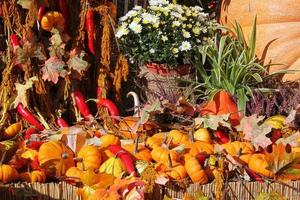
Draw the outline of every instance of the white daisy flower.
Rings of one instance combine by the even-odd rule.
[[[129,25],[129,29],[130,29],[135,33],[141,33],[142,29],[142,26],[139,24],[133,21],[133,23],[132,21]]]
[[[142,7],[141,6],[137,6],[137,5],[132,9],[138,11],[142,9]]]
[[[190,38],[191,36],[189,32],[184,30],[183,31],[183,37],[186,38]]]
[[[172,51],[172,53],[177,54],[179,52],[178,48],[173,48]]]
[[[116,35],[117,38],[121,38],[123,36],[128,34],[129,32],[129,31],[126,27],[122,26],[117,30],[115,37]]]
[[[162,36],[161,40],[165,42],[166,41],[168,40],[168,37],[166,36]]]
[[[173,26],[177,27],[180,26],[181,23],[178,21],[174,21],[173,24]]]
[[[180,47],[179,46],[180,51],[187,51],[191,50],[191,46],[190,42],[186,41],[182,42],[182,43]]]
[[[138,13],[138,12],[134,10],[130,10],[126,15],[126,16],[131,17],[135,17]]]
[[[168,5],[169,3],[169,1],[167,0],[150,0],[149,3],[150,6],[159,6]]]
[[[198,27],[194,27],[192,30],[194,34],[199,35],[200,33],[200,28]]]
[[[155,49],[152,48],[148,51],[152,54],[154,54],[155,53]]]

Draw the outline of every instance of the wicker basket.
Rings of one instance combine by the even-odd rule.
[[[1,200],[30,200],[34,199],[49,200],[80,200],[76,192],[77,188],[64,182],[58,183],[47,183],[43,184],[35,183],[18,183],[6,185],[1,185],[0,188]],[[290,200],[300,200],[300,193],[295,190],[296,189],[300,192],[300,180],[287,183],[286,185],[275,183],[244,182],[230,182],[225,185],[224,193],[225,194],[225,200],[251,200],[262,192],[269,192],[276,191]],[[163,200],[164,195],[168,195],[169,197],[181,199],[185,192],[192,194],[198,191],[202,192],[207,196],[214,196],[215,184],[211,183],[204,185],[194,184],[189,186],[187,189],[183,189],[171,184],[163,187],[156,185],[153,192],[150,194],[146,194],[145,200]]]

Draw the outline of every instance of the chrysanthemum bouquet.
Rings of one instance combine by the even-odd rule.
[[[202,12],[202,8],[198,6],[193,7],[189,7],[177,4],[173,4],[166,0],[150,0],[148,8],[143,8],[139,6],[135,7],[124,16],[120,18],[119,25],[116,32],[116,37],[118,40],[121,48],[130,60],[143,64],[152,62],[166,64],[169,66],[177,66],[185,63],[189,63],[193,55],[193,47],[206,45],[212,43],[214,33],[216,29],[216,23],[214,20],[210,20],[208,14]]]

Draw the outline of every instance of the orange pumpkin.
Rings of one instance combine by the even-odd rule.
[[[170,177],[175,180],[181,180],[187,176],[187,173],[185,168],[182,164],[178,163],[174,163],[172,167],[167,170],[166,174]]]
[[[96,147],[92,145],[86,145],[88,146],[83,146],[80,150],[77,155],[77,158],[79,162],[77,162],[77,167],[82,170],[85,170],[90,168],[94,169],[98,169],[100,167],[101,163],[101,154],[100,150]]]
[[[270,72],[272,72],[283,69],[294,70],[299,70],[300,62],[300,50],[298,47],[300,43],[300,38],[298,37],[300,33],[300,16],[299,14],[300,0],[287,0],[283,1],[279,0],[262,0],[264,1],[257,0],[253,1],[243,0],[222,0],[222,4],[220,16],[220,22],[227,26],[232,27],[235,22],[236,21],[241,24],[246,38],[250,35],[254,19],[257,15],[257,23],[256,50],[256,54],[264,59],[265,64],[269,64],[270,62],[283,65],[270,66]],[[295,80],[300,78],[300,72],[290,74],[289,73],[284,76],[284,80]]]
[[[249,159],[249,163],[248,164],[249,168],[255,172],[263,175],[267,177],[272,177],[273,175],[273,173],[265,168],[269,167],[268,166],[268,164],[265,158],[265,155],[263,154],[252,154]]]
[[[111,134],[107,134],[102,136],[101,135],[100,141],[101,139],[101,144],[100,142],[101,146],[100,147],[101,149],[106,148],[111,145],[120,145],[120,139],[116,136]]]
[[[212,154],[214,153],[214,146],[212,144],[200,141],[194,141],[196,142],[189,143],[187,146],[188,153],[193,157],[197,156],[199,153],[203,153]]]
[[[62,31],[64,30],[65,20],[62,14],[56,11],[49,11],[42,17],[41,24],[42,29],[43,29],[50,32],[53,28],[60,30],[58,31]]]
[[[21,123],[15,123],[9,126],[9,127],[5,129],[3,135],[5,139],[8,139],[12,138],[18,134],[21,130]]]
[[[154,134],[154,135],[148,138],[147,138],[146,142],[146,146],[150,148],[151,149],[153,149],[155,147],[160,146],[162,145],[165,138],[166,138],[166,134],[162,132],[160,133]]]
[[[244,142],[234,141],[235,142],[225,143],[227,144],[222,144],[222,146],[230,155],[239,157],[240,159],[246,163],[250,162],[249,161],[250,155],[254,153],[255,151],[255,150],[252,144],[248,142]]]
[[[9,183],[18,179],[18,174],[17,170],[9,165],[2,164],[1,166],[0,164],[0,182],[5,183]]]
[[[188,134],[186,134],[178,130],[172,130],[168,133],[167,138],[167,142],[170,142],[171,140],[171,145],[173,146],[177,146],[181,144],[185,144],[189,142],[189,138]]]
[[[237,105],[232,98],[232,97],[229,92],[223,91],[218,92],[208,104],[204,107],[200,109],[201,116],[202,115],[219,115],[230,114],[229,119],[230,123],[234,126],[238,125],[239,123],[240,118]]]
[[[77,182],[78,181],[79,181],[82,174],[82,172],[79,168],[75,167],[72,167],[68,169],[65,175],[67,176],[65,177],[71,178],[75,178]]]
[[[155,146],[151,152],[152,159],[157,162],[168,163],[169,163],[169,155],[170,157],[172,162],[176,162],[179,161],[180,157],[180,154],[174,150],[169,150],[168,148],[160,147],[162,146],[157,146],[156,148]]]
[[[36,170],[37,171],[27,172],[21,173],[19,177],[20,177],[20,180],[31,183],[36,183],[34,182],[42,183],[46,182],[46,176],[45,172]]]
[[[187,172],[187,173],[193,182],[193,183],[197,183],[204,184],[208,182],[208,178],[206,174],[204,169],[202,169],[202,167],[198,160],[195,157],[187,156],[185,158],[185,165],[184,165]]]
[[[132,154],[135,158],[139,160],[143,160],[149,162],[153,161],[152,160],[151,151],[144,146],[143,144],[139,143],[137,146],[137,150],[136,148],[136,144],[129,144],[123,145],[123,148]]]
[[[70,149],[63,144],[64,143],[54,141],[50,141],[41,145],[41,146],[38,153],[38,158],[40,165],[46,169],[49,174],[49,175],[53,175],[60,176],[64,175],[65,173],[69,168],[74,166],[73,153]]]
[[[140,118],[136,117],[128,116],[130,117],[125,117],[119,124],[119,130],[123,136],[129,139],[135,139],[137,138],[137,134],[144,134],[151,135],[151,134],[155,128],[154,124],[150,122],[146,122],[145,124],[139,126],[137,131],[138,132],[134,133],[131,132],[138,122]]]

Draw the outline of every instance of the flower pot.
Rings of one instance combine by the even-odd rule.
[[[271,62],[275,64],[283,64],[270,67],[270,72],[278,71],[282,69],[295,70],[299,70],[300,62],[300,49],[298,48],[300,44],[300,16],[299,14],[300,0],[250,0],[222,0],[222,4],[219,22],[230,27],[234,25],[236,20],[242,27],[246,38],[250,36],[255,16],[257,16],[256,54],[260,57],[264,58],[265,64],[269,64]],[[300,78],[300,71],[293,74],[287,74],[282,78],[285,80],[295,80]]]
[[[183,90],[187,85],[185,81],[190,80],[194,74],[193,70],[192,65],[188,64],[178,66],[171,69],[166,66],[168,65],[162,64],[153,63],[149,63],[140,67],[140,71],[139,76],[143,81],[141,87],[145,95],[148,102],[152,102],[158,99],[162,99],[168,95],[172,95],[179,94],[181,90]]]

